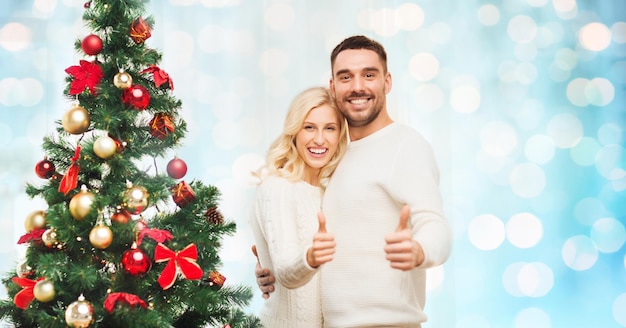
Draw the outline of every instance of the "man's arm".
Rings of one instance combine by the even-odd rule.
[[[256,245],[252,245],[252,251],[256,258],[257,258],[257,262],[256,266],[255,271],[256,280],[260,290],[263,292],[262,297],[267,300],[270,296],[270,292],[271,294],[274,290],[275,277],[271,275],[270,269],[265,268],[261,267],[260,263],[256,249]]]

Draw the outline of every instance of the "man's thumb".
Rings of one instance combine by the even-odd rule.
[[[399,224],[396,230],[396,231],[400,231],[408,228],[408,221],[410,217],[410,208],[408,205],[404,205],[402,209],[401,208]]]
[[[326,233],[326,220],[325,216],[322,212],[318,212],[318,217],[319,227],[318,232],[321,233]]]

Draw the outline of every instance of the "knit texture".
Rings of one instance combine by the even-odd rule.
[[[306,261],[306,253],[318,228],[317,214],[320,210],[321,190],[304,182],[291,182],[281,177],[271,176],[266,178],[257,189],[253,216],[251,222],[261,266],[269,268],[276,279],[275,290],[264,303],[259,315],[264,326],[269,328],[322,327],[322,322],[319,283],[319,275],[314,274],[319,270],[310,267]]]
[[[450,228],[444,217],[439,187],[439,174],[431,147],[421,135],[409,127],[394,123],[365,138],[351,142],[347,151],[330,181],[323,198],[322,208],[327,220],[327,230],[335,235],[337,245],[334,260],[325,264],[321,270],[321,293],[325,327],[419,327],[427,318],[424,313],[426,269],[443,263],[450,254],[452,239]],[[423,265],[409,271],[393,270],[384,255],[385,235],[396,230],[399,220],[401,207],[405,204],[410,205],[413,236],[422,246],[426,257]]]

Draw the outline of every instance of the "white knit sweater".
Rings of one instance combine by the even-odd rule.
[[[313,236],[318,228],[317,213],[320,209],[321,197],[321,189],[303,182],[291,182],[281,177],[271,176],[266,178],[257,189],[253,215],[251,222],[261,266],[269,268],[276,279],[275,290],[264,303],[258,317],[266,328],[321,328],[322,324],[319,284],[319,275],[316,275],[317,269],[311,268],[306,261],[306,251],[311,245]]]
[[[443,215],[441,196],[438,188],[439,174],[431,147],[424,138],[411,128],[398,123],[394,123],[365,138],[351,142],[347,151],[330,181],[323,198],[322,209],[326,216],[328,232],[334,233],[337,245],[334,260],[324,265],[321,270],[321,293],[325,327],[419,327],[427,318],[424,313],[426,269],[443,263],[451,251],[452,238],[450,228]],[[414,239],[422,245],[425,253],[425,261],[420,267],[407,271],[392,269],[384,253],[385,235],[396,230],[399,220],[399,212],[404,203],[411,207],[411,221]]]

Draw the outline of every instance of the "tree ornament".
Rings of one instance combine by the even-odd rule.
[[[174,132],[175,128],[171,118],[165,113],[156,113],[149,123],[150,134],[154,137],[158,138],[158,139],[162,140],[168,135],[173,132]]]
[[[124,272],[132,276],[141,276],[148,272],[151,268],[152,262],[148,255],[141,250],[137,248],[135,243],[130,250],[125,251],[122,257],[120,265]]]
[[[71,216],[75,219],[80,221],[86,217],[91,212],[91,208],[95,198],[95,195],[87,190],[87,186],[83,185],[80,192],[73,196],[69,204],[69,209]]]
[[[56,169],[54,164],[45,157],[44,158],[44,159],[36,164],[35,169],[37,176],[43,179],[48,179],[52,177],[56,173]]]
[[[54,248],[58,246],[57,232],[56,228],[48,228],[42,235],[42,241],[46,247],[50,248]]]
[[[35,210],[28,214],[24,223],[25,228],[27,232],[32,232],[33,230],[46,228],[45,227],[47,223],[46,220],[46,212],[42,210]]]
[[[203,275],[203,271],[199,265],[196,262],[198,254],[196,245],[192,243],[187,246],[179,252],[174,252],[162,243],[158,243],[155,249],[154,257],[155,263],[168,262],[157,280],[160,286],[165,290],[173,286],[179,273],[184,278],[190,280],[200,280]]]
[[[123,199],[122,207],[127,210],[130,214],[135,215],[139,214],[147,208],[149,204],[149,195],[147,191],[144,187],[138,186],[134,186],[129,181],[127,184],[127,188],[123,195]]]
[[[157,66],[155,65],[150,65],[150,67],[139,72],[139,74],[148,73],[152,73],[155,85],[157,88],[166,83],[168,83],[169,86],[172,91],[174,90],[174,85],[172,80],[169,76],[168,73],[161,69]]]
[[[130,29],[130,36],[133,41],[137,44],[141,44],[151,36],[151,28],[147,22],[141,17],[137,17],[132,23]]]
[[[88,130],[90,123],[90,116],[86,109],[75,102],[71,108],[66,112],[62,118],[62,125],[65,130],[66,131],[71,134],[81,134]]]
[[[83,39],[81,43],[81,47],[86,54],[89,55],[96,55],[100,53],[103,47],[103,43],[101,38],[98,36],[94,34],[90,34]]]
[[[123,70],[121,70],[116,74],[113,79],[113,84],[119,89],[127,89],[132,86],[132,82],[133,80],[131,75]]]
[[[93,147],[94,153],[99,157],[103,159],[108,159],[117,153],[117,144],[114,139],[106,135],[101,136],[94,142]]]
[[[117,153],[121,153],[126,149],[127,143],[127,142],[119,140],[119,139],[114,136],[110,133],[107,135],[112,139],[113,139],[116,145],[116,151]]]
[[[82,294],[81,294],[76,301],[72,302],[67,308],[65,312],[65,320],[68,327],[86,328],[90,326],[94,321],[94,310],[92,305],[88,300],[87,302]]]
[[[83,6],[84,6],[85,10],[86,9],[90,8],[91,4],[92,1],[90,0],[86,2],[85,2]]]
[[[80,152],[81,148],[80,145],[77,145],[74,156],[71,159],[71,164],[66,173],[62,178],[59,185],[58,191],[63,193],[65,196],[70,191],[77,187],[78,179],[78,175],[80,168],[78,165],[78,161],[80,158]]]
[[[176,157],[175,158],[169,161],[166,168],[167,172],[167,173],[171,178],[175,179],[179,179],[185,176],[185,175],[187,171],[187,167],[186,163],[182,160]]]
[[[26,260],[22,260],[17,264],[16,271],[17,276],[21,278],[31,278],[34,274],[35,272],[32,267],[27,264]]]
[[[220,273],[216,271],[211,271],[208,275],[208,276],[202,279],[202,283],[208,285],[208,286],[218,290],[222,288],[225,282],[226,278],[225,276],[224,276]]]
[[[123,90],[122,95],[122,102],[127,105],[141,111],[146,109],[148,107],[150,99],[150,95],[148,91],[144,86],[140,85],[133,85],[128,88]]]
[[[125,209],[120,206],[117,206],[115,211],[112,215],[111,217],[111,221],[117,223],[121,224],[125,224],[129,222],[131,218],[131,214]]]
[[[49,302],[53,300],[55,296],[55,288],[53,282],[46,279],[44,279],[37,282],[34,287],[33,290],[34,295],[37,300],[44,303]]]
[[[184,181],[182,181],[177,184],[171,189],[174,202],[180,207],[183,207],[195,200],[195,193],[191,187]]]
[[[118,292],[110,293],[106,298],[104,302],[104,308],[110,313],[112,313],[114,309],[116,303],[126,303],[132,307],[139,306],[143,308],[147,308],[147,304],[140,298],[136,295],[128,293]]]
[[[206,211],[205,216],[208,222],[214,224],[221,224],[224,222],[224,218],[222,214],[218,209],[217,207],[211,207]]]
[[[99,223],[91,230],[89,236],[89,240],[92,245],[93,246],[98,249],[106,249],[112,243],[113,239],[113,233],[111,229],[107,226],[101,223]]]
[[[104,75],[102,68],[95,62],[91,62],[84,60],[80,60],[80,65],[76,65],[68,67],[65,72],[71,75],[73,78],[70,84],[69,94],[74,95],[82,93],[88,88],[92,96],[96,96],[96,87]]]

